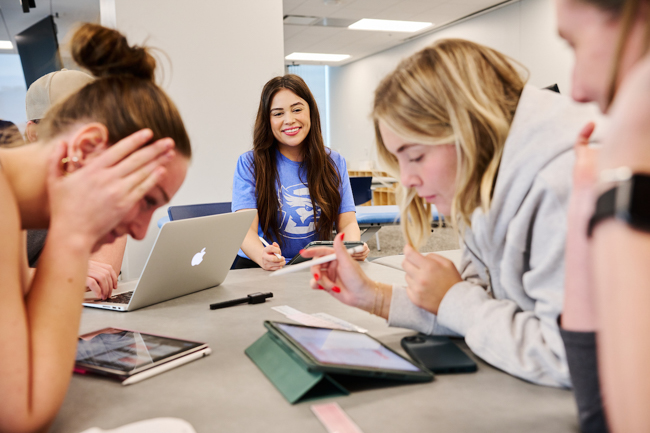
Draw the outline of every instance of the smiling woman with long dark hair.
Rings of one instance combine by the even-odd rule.
[[[263,88],[254,129],[253,150],[240,156],[234,178],[232,207],[234,211],[245,209],[257,209],[258,214],[245,239],[235,267],[253,267],[258,265],[267,270],[279,269],[308,243],[315,240],[330,240],[333,229],[346,234],[346,240],[360,240],[360,233],[354,211],[354,205],[345,160],[340,154],[325,147],[322,137],[318,108],[314,98],[305,82],[297,75],[289,74],[271,79]],[[367,248],[355,257],[364,261],[368,254]],[[273,244],[265,248],[258,238],[263,237]]]

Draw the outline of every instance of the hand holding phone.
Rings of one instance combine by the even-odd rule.
[[[304,248],[305,250],[310,248],[323,247],[333,247],[333,241],[312,241]],[[286,265],[291,265],[301,263],[307,261],[312,259],[303,257],[299,254],[296,254]],[[353,248],[357,246],[365,245],[365,243],[361,241],[344,241],[344,245],[345,245],[347,249]]]

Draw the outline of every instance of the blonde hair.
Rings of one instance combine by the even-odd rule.
[[[375,124],[376,143],[380,162],[390,174],[399,179],[399,167],[396,157],[386,149],[379,131],[380,121],[406,140],[428,145],[455,144],[458,158],[456,189],[452,202],[451,217],[458,231],[461,225],[471,226],[471,214],[479,205],[485,212],[489,209],[494,185],[505,143],[525,80],[507,56],[480,44],[458,39],[446,39],[437,42],[401,62],[393,72],[383,79],[376,90],[372,116]],[[408,243],[419,248],[430,232],[431,205],[419,197],[414,189],[398,185],[402,229]]]

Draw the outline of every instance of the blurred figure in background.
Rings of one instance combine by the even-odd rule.
[[[93,77],[81,71],[63,69],[44,76],[35,81],[28,89],[26,97],[26,112],[28,121],[25,131],[26,142],[33,143],[39,139],[38,124],[52,106],[64,100],[94,80]],[[87,289],[93,291],[98,298],[105,299],[110,297],[112,290],[116,288],[127,240],[127,236],[121,236],[112,243],[104,245],[101,249],[91,255],[86,282]],[[27,249],[28,261],[30,268],[35,268],[44,246],[47,234],[47,229],[27,230]]]

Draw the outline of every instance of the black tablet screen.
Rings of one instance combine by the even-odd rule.
[[[403,371],[421,371],[419,368],[385,347],[377,341],[365,334],[320,328],[312,328],[276,323],[276,326],[288,335],[321,363]]]
[[[80,337],[77,349],[76,362],[80,364],[102,367],[127,373],[147,366],[166,358],[186,351],[202,344],[194,342],[180,340],[123,330],[110,328],[96,335],[89,334]]]

